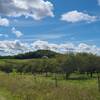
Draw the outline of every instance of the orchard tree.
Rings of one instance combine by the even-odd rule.
[[[61,66],[63,71],[66,75],[66,77],[64,78],[68,79],[68,77],[69,77],[71,73],[75,72],[77,68],[76,63],[75,55],[73,54],[67,54],[65,59],[62,60],[62,62]]]

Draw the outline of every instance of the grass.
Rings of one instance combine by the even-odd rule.
[[[63,80],[62,78],[58,79],[58,87],[55,87],[55,81],[53,77],[54,76],[45,78],[47,77],[43,77],[45,76],[38,75],[34,77],[33,75],[29,74],[22,74],[22,75],[14,73],[8,74],[10,75],[1,72],[0,75],[0,100],[100,100],[100,93],[98,91],[97,84],[97,80],[93,78],[93,79],[75,80]],[[71,78],[74,76],[75,78],[75,75],[72,75]]]
[[[1,87],[0,90],[0,100],[12,100],[16,98],[14,98],[13,98],[11,93],[5,89]],[[16,100],[17,100],[18,99],[16,99]]]

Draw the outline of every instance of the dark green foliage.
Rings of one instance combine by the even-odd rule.
[[[23,54],[19,54],[14,56],[0,56],[0,59],[10,59],[8,58],[13,59],[28,59],[37,58],[41,58],[45,56],[49,57],[47,58],[52,58],[58,55],[62,55],[61,54],[48,50],[38,50],[34,52],[28,52]]]
[[[40,73],[40,74],[45,73],[47,77],[48,73],[62,73],[66,74],[66,80],[70,75],[71,74],[75,72],[78,72],[82,74],[88,73],[86,74],[92,77],[93,77],[93,73],[99,73],[100,71],[100,56],[98,56],[91,54],[84,53],[72,54],[67,54],[63,55],[54,53],[55,52],[50,52],[46,50],[47,51],[40,51],[42,50],[35,52],[38,56],[36,56],[40,58],[36,59],[25,59],[29,57],[27,57],[24,59],[20,60],[21,58],[19,60],[17,59],[1,59],[0,64],[0,70],[8,73],[12,72],[14,68],[17,72],[24,73],[33,73],[31,74]],[[44,56],[47,56],[47,58],[44,58]]]
[[[64,73],[66,73],[66,80],[69,76],[69,75],[75,71],[76,71],[77,67],[76,64],[76,59],[74,54],[70,54],[66,55],[66,57],[65,62],[64,60],[61,66]]]

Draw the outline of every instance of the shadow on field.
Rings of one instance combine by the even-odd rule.
[[[86,77],[73,77],[75,78],[72,77],[67,79],[70,80],[88,80],[92,78]]]
[[[58,76],[57,80],[91,80],[91,77],[70,77],[66,79],[64,78],[59,78]],[[52,78],[52,80],[55,80],[55,78]],[[95,78],[97,77],[92,77]]]

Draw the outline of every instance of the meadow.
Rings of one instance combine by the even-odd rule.
[[[94,78],[90,79],[86,76],[85,75],[73,74],[72,74],[68,80],[64,80],[62,76],[63,75],[58,74],[57,77],[57,88],[55,85],[55,75],[51,75],[47,77],[43,76],[45,75],[40,75],[38,74],[34,76],[35,75],[29,74],[25,74],[15,73],[15,72],[7,74],[3,72],[0,72],[0,100],[100,100],[100,92],[98,90],[98,82],[94,74]]]
[[[17,57],[19,58],[12,58],[7,57],[3,58],[0,58],[0,100],[100,100],[100,56],[95,56],[97,55],[83,53],[77,54],[73,54],[59,55],[47,57],[43,55],[42,56],[39,50],[38,56],[34,55],[39,58],[30,58],[29,60],[30,55],[28,53],[29,57],[26,59],[21,59],[25,56],[21,55]],[[53,53],[49,53],[48,55],[51,54]]]

